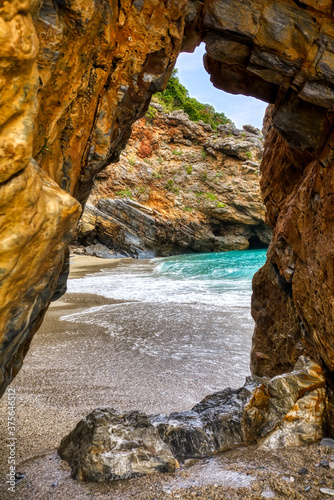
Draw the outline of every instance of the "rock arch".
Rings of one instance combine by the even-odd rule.
[[[331,372],[334,367],[333,312],[333,199],[334,23],[332,2],[328,0],[282,0],[275,2],[268,0],[166,0],[159,2],[152,0],[41,0],[21,1],[5,3],[0,10],[1,62],[0,73],[4,84],[0,100],[2,110],[0,142],[1,264],[0,293],[2,306],[1,317],[0,385],[1,394],[20,368],[31,339],[41,322],[50,301],[64,291],[67,273],[66,247],[80,214],[80,203],[86,202],[95,174],[117,159],[131,132],[131,124],[146,111],[151,95],[165,86],[180,50],[191,50],[202,40],[208,45],[204,64],[215,86],[231,92],[255,96],[270,103],[265,123],[265,154],[262,166],[262,187],[269,223],[275,230],[266,265],[254,279],[253,313],[256,323],[252,355],[252,370],[258,374],[274,374],[289,370],[302,351],[322,360]]]

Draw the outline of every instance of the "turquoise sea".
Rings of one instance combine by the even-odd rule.
[[[79,280],[70,280],[68,288],[68,292],[81,292],[99,294],[109,298],[131,301],[148,302],[171,302],[175,303],[217,305],[227,308],[240,307],[249,307],[250,301],[252,276],[264,264],[266,256],[266,250],[251,250],[249,251],[235,251],[219,253],[180,255],[161,259],[125,261],[121,262],[115,269],[105,271],[96,275],[92,275]]]

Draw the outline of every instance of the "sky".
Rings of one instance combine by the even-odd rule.
[[[188,90],[190,96],[196,98],[199,102],[211,104],[218,112],[222,112],[233,121],[239,129],[245,124],[250,124],[258,128],[262,129],[262,122],[267,104],[254,98],[241,95],[232,95],[217,89],[213,85],[210,81],[209,75],[205,70],[203,64],[203,56],[205,52],[205,45],[201,44],[193,53],[181,53],[178,58],[176,66],[180,81]]]

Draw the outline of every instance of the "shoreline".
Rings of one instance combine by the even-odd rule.
[[[71,253],[70,256],[70,270],[69,279],[77,279],[85,277],[88,274],[96,273],[103,269],[111,269],[116,267],[122,262],[132,262],[137,260],[130,258],[123,257],[125,258],[106,259],[98,257]]]
[[[78,421],[95,408],[112,406],[126,410],[139,409],[145,400],[145,412],[156,413],[165,408],[169,411],[186,408],[187,404],[175,402],[174,387],[183,383],[181,370],[177,370],[178,380],[172,375],[161,383],[170,388],[169,392],[162,392],[159,383],[163,375],[161,360],[152,358],[150,368],[155,380],[151,380],[144,365],[143,371],[135,365],[139,352],[135,351],[122,361],[114,357],[111,365],[102,357],[110,342],[110,337],[103,328],[91,323],[72,322],[71,317],[64,320],[64,316],[80,314],[89,308],[107,305],[124,306],[128,301],[109,299],[99,295],[80,293],[68,293],[51,305],[41,328],[35,336],[22,369],[11,385],[17,392],[17,464],[16,471],[25,474],[25,478],[16,485],[16,493],[1,490],[0,497],[4,500],[11,498],[42,499],[96,499],[135,500],[194,499],[200,497],[206,499],[263,499],[263,492],[281,492],[277,498],[303,499],[307,498],[318,499],[323,498],[315,482],[326,481],[325,486],[331,487],[328,470],[315,466],[315,462],[325,458],[319,445],[301,449],[280,450],[269,453],[254,447],[236,449],[205,460],[191,461],[173,474],[158,474],[130,480],[104,484],[83,483],[71,479],[69,466],[58,457],[57,450],[61,439],[74,428]],[[71,280],[97,273],[102,269],[112,268],[131,259],[108,260],[95,257],[77,255],[71,258]],[[0,429],[1,449],[6,451],[7,425],[7,398],[5,394],[0,403]],[[2,453],[0,461],[1,482],[3,487],[8,469],[6,453]],[[310,471],[309,475],[301,476],[297,473],[305,465]],[[138,387],[131,378],[133,370],[138,370]],[[303,495],[304,488],[311,485],[310,496]]]

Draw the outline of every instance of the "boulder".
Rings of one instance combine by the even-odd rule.
[[[59,450],[59,455],[69,463],[75,478],[95,481],[123,479],[157,471],[164,472],[172,472],[180,461],[192,458],[203,458],[242,445],[258,443],[265,449],[305,445],[321,439],[326,398],[325,379],[320,365],[302,356],[296,364],[293,372],[269,379],[256,377],[249,377],[242,388],[236,389],[229,388],[206,397],[190,411],[172,413],[168,416],[164,415],[147,416],[143,413],[137,411],[122,413],[113,409],[95,410],[78,424],[74,430],[62,440]]]
[[[69,463],[72,469],[72,476],[77,479],[99,482],[130,478],[156,472],[173,472],[178,464],[167,445],[160,439],[157,431],[144,413],[136,411],[121,413],[111,408],[106,409],[96,409],[84,419],[80,421],[74,430],[62,440],[59,449],[60,456]]]

